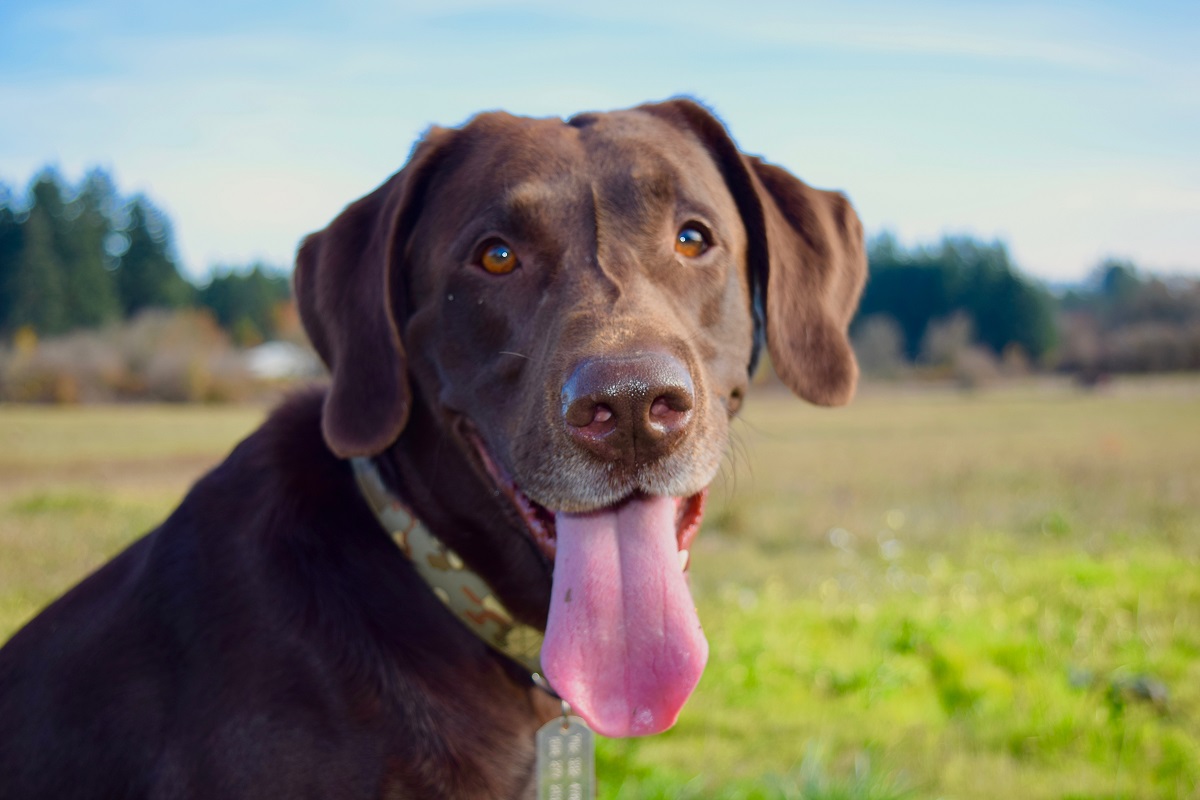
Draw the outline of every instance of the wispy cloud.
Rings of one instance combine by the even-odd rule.
[[[478,109],[501,107],[535,116],[618,106],[693,90],[725,116],[740,142],[820,184],[848,189],[872,230],[888,223],[905,236],[931,236],[946,228],[1010,236],[1014,251],[1042,274],[1081,274],[1103,248],[1200,270],[1200,164],[1199,9],[1194,3],[1050,3],[856,2],[851,4],[778,0],[663,2],[621,0],[585,5],[537,0],[502,5],[486,0],[449,0],[427,5],[377,0],[342,5],[323,0],[173,4],[149,0],[44,0],[34,5],[0,4],[0,179],[22,183],[41,165],[53,161],[75,176],[94,162],[112,167],[124,188],[148,191],[173,214],[184,259],[198,273],[214,262],[264,256],[287,264],[296,240],[399,166],[414,138],[430,123],[456,124]]]
[[[783,25],[760,24],[752,31],[755,36],[765,42],[784,42],[798,46],[890,55],[913,55],[1005,61],[1099,71],[1116,71],[1129,68],[1135,59],[1132,55],[1113,48],[1091,47],[1009,35],[991,35],[963,29],[934,30],[910,24],[881,26],[868,24]]]

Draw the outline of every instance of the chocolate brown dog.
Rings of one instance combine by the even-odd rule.
[[[333,374],[330,389],[290,400],[195,487],[167,521],[44,611],[0,650],[0,798],[531,797],[534,731],[556,711],[522,668],[481,641],[449,613],[367,508],[346,458],[369,456],[390,491],[489,585],[514,618],[546,632],[541,661],[549,681],[597,731],[620,737],[670,728],[699,677],[708,651],[686,586],[687,553],[763,338],[777,374],[799,395],[821,405],[847,402],[858,374],[845,332],[866,275],[860,222],[843,195],[811,189],[782,169],[741,154],[716,118],[690,100],[676,100],[619,112],[540,120],[485,113],[458,130],[434,128],[418,143],[406,167],[303,244],[294,281],[305,328]]]

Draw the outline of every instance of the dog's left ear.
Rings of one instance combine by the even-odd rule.
[[[839,193],[813,189],[780,167],[741,154],[720,121],[701,105],[684,98],[639,108],[694,133],[712,154],[735,200],[747,232],[747,258],[755,322],[756,344],[764,329],[773,365],[780,378],[798,395],[818,405],[842,405],[853,397],[859,370],[848,337],[848,328],[867,276],[862,224],[846,197]]]
[[[404,262],[407,238],[420,210],[420,199],[454,132],[434,127],[417,146],[405,167],[372,193],[348,206],[328,227],[307,237],[298,251],[293,281],[298,308],[307,335],[332,374],[332,385],[326,397],[322,417],[323,435],[330,449],[339,457],[370,456],[383,451],[397,439],[407,421],[411,402],[405,350],[399,332],[405,307]]]

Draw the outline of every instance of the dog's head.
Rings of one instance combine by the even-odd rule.
[[[718,120],[691,100],[675,100],[618,112],[580,115],[566,121],[485,113],[458,130],[434,129],[418,144],[404,169],[303,244],[297,262],[296,291],[306,331],[333,374],[322,422],[327,443],[340,457],[379,454],[400,437],[416,393],[436,412],[481,474],[511,499],[531,536],[555,564],[543,664],[554,685],[602,732],[621,736],[669,728],[699,676],[707,653],[682,575],[691,542],[763,337],[776,372],[798,395],[823,406],[845,403],[853,393],[858,371],[845,333],[865,276],[861,224],[843,195],[812,189],[784,170],[740,153]]]

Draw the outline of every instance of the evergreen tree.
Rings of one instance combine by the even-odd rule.
[[[118,317],[120,312],[114,276],[109,267],[112,259],[106,251],[106,245],[113,232],[112,216],[116,207],[116,192],[111,180],[105,173],[95,170],[87,175],[78,194],[66,207],[66,224],[59,227],[57,248],[64,271],[65,311],[70,327],[95,327]]]
[[[290,286],[287,276],[256,263],[250,271],[241,273],[231,270],[215,275],[208,285],[199,290],[198,301],[201,306],[209,308],[222,327],[231,332],[238,343],[244,345],[255,344],[275,335],[277,331],[276,313],[279,307],[290,296]]]
[[[52,173],[45,172],[36,179],[30,191],[30,207],[26,218],[21,225],[21,243],[9,282],[9,310],[6,326],[9,331],[28,325],[41,334],[61,333],[68,328],[64,271],[57,249],[58,229],[63,223],[64,206],[58,180]]]
[[[871,241],[868,246],[869,278],[856,321],[880,314],[890,317],[898,324],[903,335],[904,353],[909,360],[916,360],[929,322],[949,315],[953,312],[952,277],[943,266],[919,250],[911,253],[904,250],[890,234],[882,234]]]
[[[0,333],[6,332],[10,329],[9,318],[12,310],[18,259],[23,247],[23,230],[21,222],[21,215],[11,192],[7,186],[0,184]]]
[[[1041,359],[1058,340],[1054,301],[1045,288],[1021,275],[1013,264],[1005,246],[1000,242],[986,243],[967,237],[948,237],[936,246],[906,251],[890,234],[875,237],[869,244],[870,277],[860,307],[858,320],[882,313],[895,320],[904,335],[904,349],[909,359],[915,359],[930,324],[960,313],[970,319],[976,340],[998,354],[1011,344],[1020,345],[1032,359]]]
[[[1126,302],[1141,288],[1142,282],[1136,266],[1130,261],[1122,259],[1107,258],[1094,271],[1095,276],[1094,280],[1098,283],[1101,294],[1113,304]]]
[[[124,232],[128,240],[128,247],[120,258],[117,270],[117,285],[121,306],[126,316],[130,316],[147,307],[177,308],[190,304],[195,290],[179,273],[170,252],[170,231],[166,218],[143,197],[136,197],[130,206],[128,226]]]

